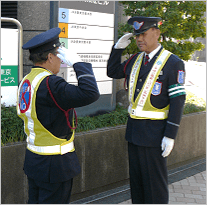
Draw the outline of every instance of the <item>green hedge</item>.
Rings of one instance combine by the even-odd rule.
[[[206,111],[206,102],[201,98],[196,97],[194,94],[188,91],[186,91],[186,100],[184,109],[183,114],[188,114],[197,112]]]
[[[24,128],[23,121],[17,116],[16,111],[16,107],[6,107],[2,105],[1,108],[1,145],[8,143],[20,141],[24,141],[26,138],[26,136],[24,132]],[[78,117],[78,127],[75,132],[79,132],[93,130],[98,128],[109,127],[126,124],[128,115],[127,113],[127,109],[125,109],[119,106],[117,106],[115,110],[109,113],[92,117],[87,116],[85,117]],[[187,95],[183,114],[187,114],[197,112],[205,111],[206,109],[206,105],[205,101],[201,98],[198,98],[193,94],[187,91]]]
[[[6,107],[2,105],[1,106],[1,144],[4,144],[12,142],[23,141],[26,139],[26,135],[24,132],[24,124],[22,120],[17,116],[16,107]]]

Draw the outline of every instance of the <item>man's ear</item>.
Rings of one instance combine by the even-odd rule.
[[[49,53],[48,55],[48,59],[47,59],[51,64],[53,61],[53,57],[52,53]]]
[[[160,29],[156,29],[157,38],[159,39],[160,35],[161,31],[160,33]]]

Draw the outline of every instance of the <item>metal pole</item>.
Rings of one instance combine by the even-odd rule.
[[[50,29],[56,27],[58,27],[58,16],[59,2],[57,1],[50,1]]]
[[[23,78],[23,48],[22,50],[23,42],[23,28],[20,22],[17,20],[13,18],[11,18],[1,17],[1,22],[8,22],[16,24],[18,28],[18,40],[19,38],[18,47],[18,57],[19,73],[19,83]]]

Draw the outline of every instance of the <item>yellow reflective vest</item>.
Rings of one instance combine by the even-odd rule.
[[[150,98],[152,90],[159,74],[165,64],[172,53],[164,49],[163,48],[160,54],[156,60],[148,75],[146,80],[139,94],[136,99],[137,100],[134,100],[134,96],[138,77],[142,62],[143,56],[144,56],[144,52],[141,53],[136,59],[131,71],[129,82],[129,102],[130,104],[128,110],[129,113],[131,118],[136,119],[144,119],[159,120],[166,119],[168,116],[169,109],[169,105],[162,109],[155,108],[151,103]]]
[[[60,154],[62,155],[69,152],[73,152],[75,150],[74,145],[74,136],[75,132],[73,129],[73,133],[71,138],[68,142],[66,139],[61,139],[55,136],[44,127],[38,119],[37,116],[35,103],[36,101],[36,94],[39,86],[43,79],[52,73],[42,68],[33,68],[31,72],[26,76],[25,76],[21,82],[18,90],[17,111],[18,116],[24,121],[24,130],[27,136],[27,148],[34,153],[41,155],[56,155]]]

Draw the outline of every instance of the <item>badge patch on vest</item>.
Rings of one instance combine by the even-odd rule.
[[[178,71],[178,81],[177,79],[178,83],[179,83],[183,84],[184,82],[184,71]]]
[[[19,105],[20,111],[21,113],[25,113],[28,109],[30,105],[31,99],[31,85],[29,80],[27,78],[22,84],[20,89],[19,100]]]
[[[152,90],[152,95],[155,95],[156,96],[160,94],[161,92],[162,87],[162,83],[160,82],[155,82],[154,86]]]

